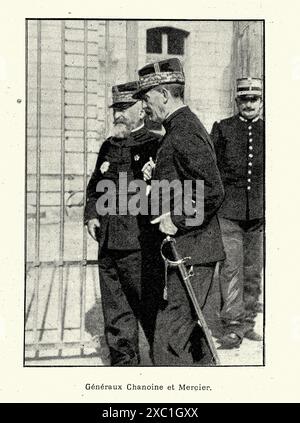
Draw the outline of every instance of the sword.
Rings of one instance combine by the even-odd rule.
[[[163,259],[165,263],[166,275],[167,277],[167,267],[178,267],[180,274],[194,308],[196,314],[198,319],[198,323],[202,329],[209,347],[211,353],[216,366],[220,365],[220,362],[214,342],[211,335],[200,307],[193,288],[190,279],[194,274],[192,265],[188,271],[185,264],[187,260],[191,259],[191,257],[181,258],[175,246],[176,240],[172,237],[168,235],[162,242],[160,251]],[[175,260],[173,261],[166,257],[163,252],[163,246],[169,242],[173,256]],[[166,289],[167,285],[165,285],[164,296],[166,300]],[[167,281],[164,282],[167,284]]]

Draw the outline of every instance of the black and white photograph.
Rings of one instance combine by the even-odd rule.
[[[264,236],[264,22],[260,20],[161,20],[27,19],[27,23],[26,220],[26,274],[25,365],[154,366],[243,366],[264,364],[263,336],[264,332],[263,264]],[[162,183],[157,191],[155,183]]]
[[[95,403],[97,419],[181,417],[185,413],[200,418],[203,403],[299,402],[298,384],[300,339],[298,200],[299,163],[298,122],[300,75],[299,33],[297,19],[300,9],[296,0],[275,3],[270,0],[237,1],[205,0],[135,2],[131,0],[114,0],[107,4],[88,0],[83,4],[68,0],[47,2],[29,1],[23,5],[13,1],[3,7],[0,29],[1,177],[2,206],[1,210],[0,365],[0,403]],[[162,415],[168,402],[167,416]]]

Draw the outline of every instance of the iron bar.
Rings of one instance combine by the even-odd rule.
[[[58,311],[57,315],[58,337],[58,341],[63,341],[62,337],[63,335],[63,300],[64,270],[63,266],[64,254],[64,230],[65,196],[65,22],[63,19],[61,22],[61,144],[60,167],[61,172],[60,179],[60,218],[59,241],[59,274],[58,297]],[[61,349],[58,354],[61,355],[62,351]]]
[[[62,266],[80,266],[95,265],[99,264],[97,260],[70,260],[64,260],[62,264],[64,265]],[[40,262],[40,268],[49,267],[59,267],[61,264],[57,261],[54,260],[50,261],[44,261]],[[29,261],[27,262],[28,270],[30,270],[35,267],[34,265],[34,261]]]
[[[83,31],[86,29],[84,28],[74,27],[70,27],[66,26],[66,30],[78,30]],[[88,31],[95,32],[97,31],[97,29],[89,28],[88,27]]]
[[[48,293],[46,299],[45,308],[43,313],[43,317],[41,323],[41,327],[38,329],[39,333],[39,337],[38,341],[41,342],[42,342],[43,337],[44,333],[47,329],[46,328],[46,322],[49,309],[50,299],[51,301],[51,295],[54,283],[56,269],[54,267],[52,270],[52,273],[50,281]]]
[[[109,56],[109,49],[110,45],[109,40],[109,22],[107,19],[105,22],[105,74],[104,76],[105,80],[104,99],[104,103],[105,123],[105,135],[107,135],[108,131],[108,94],[109,84],[107,78],[109,74],[110,59]]]
[[[65,67],[68,68],[73,68],[82,69],[82,66],[77,65],[73,65],[65,64]],[[89,64],[88,69],[97,69],[97,66],[94,66],[90,65]]]
[[[88,106],[87,97],[87,88],[88,83],[87,78],[87,70],[88,48],[88,25],[87,20],[84,20],[84,126],[83,130],[84,150],[84,164],[83,185],[84,189],[83,198],[83,208],[85,207],[86,201],[87,172],[87,162],[88,158],[87,149],[87,110]],[[84,343],[85,329],[85,313],[86,291],[86,265],[81,265],[81,285],[80,296],[81,300],[80,309],[80,341]],[[87,234],[86,229],[84,225],[82,225],[83,229],[83,240],[82,255],[83,263],[86,263],[87,257]],[[81,349],[81,355],[85,354],[83,346]]]
[[[67,39],[66,37],[65,41],[67,42],[80,43],[84,43],[84,41],[82,40],[75,40]],[[89,44],[96,44],[97,46],[98,42],[96,41],[89,41]]]
[[[84,347],[95,348],[95,343],[92,341],[83,341],[85,342],[78,341],[70,342],[72,341],[68,342],[52,342],[54,343],[48,342],[49,343],[42,342],[34,344],[25,344],[25,351],[36,351],[37,354],[41,350],[57,349],[60,350],[67,348],[73,348],[80,347],[80,349],[84,349]],[[30,360],[28,357],[26,360]]]
[[[35,228],[35,259],[34,263],[36,270],[34,288],[34,297],[35,301],[34,306],[34,342],[38,343],[39,336],[37,328],[38,326],[38,312],[39,308],[38,305],[39,299],[40,261],[40,196],[41,162],[41,21],[37,19],[37,93],[36,100],[37,126],[36,149],[36,205]],[[38,350],[36,353],[36,357],[38,357]]]
[[[73,173],[71,174],[65,174],[65,177],[70,179],[71,181],[73,178],[74,177],[82,177],[83,175],[84,174],[79,174]],[[54,173],[43,173],[45,174],[41,174],[41,176],[46,177],[51,177],[56,178],[60,176],[60,174]],[[33,173],[28,173],[29,176],[34,176],[37,174]]]
[[[86,56],[85,55],[84,51],[83,53],[75,52],[65,52],[66,55],[82,56]],[[87,53],[87,56],[90,57],[98,57],[98,54],[92,53]],[[73,65],[68,65],[71,66]]]
[[[49,194],[47,193],[56,194],[61,192],[58,190],[41,190],[41,193],[45,193]],[[65,192],[66,194],[70,194],[74,192],[74,190],[65,190]],[[28,190],[27,193],[30,194],[36,193],[36,191],[34,190]],[[80,193],[84,191],[82,190],[79,190],[75,192]]]
[[[84,94],[84,90],[66,90],[67,93],[76,94]],[[93,91],[88,91],[88,94],[97,95],[97,92]]]

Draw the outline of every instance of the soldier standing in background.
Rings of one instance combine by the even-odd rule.
[[[222,348],[227,349],[237,347],[241,344],[243,337],[259,342],[262,338],[254,330],[256,316],[263,306],[258,302],[261,291],[261,281],[263,266],[264,202],[263,198],[264,178],[264,123],[260,117],[262,105],[262,81],[257,78],[242,78],[237,81],[236,103],[238,108],[238,114],[213,125],[211,136],[214,142],[219,167],[225,190],[225,199],[219,211],[219,215],[223,241],[227,258],[220,266],[220,276],[221,298],[222,303],[221,316],[225,331],[223,336],[220,340]]]
[[[119,172],[126,172],[128,185],[132,180],[143,179],[143,168],[155,159],[160,137],[147,130],[144,126],[145,113],[142,107],[142,103],[132,98],[132,94],[138,89],[138,82],[125,83],[112,87],[113,101],[112,107],[114,120],[113,135],[106,140],[101,146],[95,168],[87,187],[87,203],[85,209],[85,221],[89,233],[99,244],[99,252],[98,256],[101,298],[104,318],[104,330],[111,357],[111,364],[115,366],[131,366],[140,364],[138,332],[138,322],[141,322],[151,350],[153,338],[157,301],[154,296],[159,295],[159,284],[150,288],[153,276],[150,260],[152,256],[152,249],[159,252],[159,246],[155,249],[155,229],[149,222],[148,216],[133,216],[128,213],[124,215],[118,214],[118,201],[116,215],[99,215],[97,211],[97,201],[101,195],[97,190],[97,183],[102,180],[109,180],[115,183],[116,189],[116,199],[121,194],[127,195],[127,185],[126,192],[119,192]]]

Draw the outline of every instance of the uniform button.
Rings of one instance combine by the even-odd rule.
[[[249,146],[249,150],[253,150],[253,147],[251,146]]]
[[[251,124],[249,127],[248,125],[248,129],[251,130],[252,128]]]
[[[248,174],[251,174],[253,172],[250,170],[248,170]]]
[[[251,167],[252,166],[252,162],[249,162],[248,165],[249,166]]]
[[[247,186],[247,190],[250,191],[251,189],[251,187],[249,186]]]
[[[253,157],[253,154],[251,154],[247,155],[251,158]]]
[[[252,142],[254,140],[251,138],[249,138],[249,142]]]
[[[249,179],[246,180],[250,183],[251,181],[250,177]]]
[[[249,132],[249,136],[252,136],[252,132]]]

